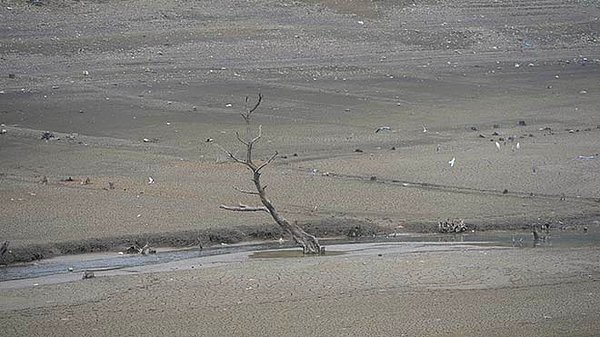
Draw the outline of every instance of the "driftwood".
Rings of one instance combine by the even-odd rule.
[[[8,249],[9,241],[4,241],[0,247],[0,258],[2,258],[8,251]]]
[[[279,226],[291,235],[295,242],[302,246],[304,254],[323,254],[324,250],[319,243],[316,237],[307,233],[296,223],[291,223],[279,214],[271,200],[267,196],[266,191],[267,185],[263,186],[260,179],[263,169],[272,162],[278,155],[277,151],[265,161],[261,163],[254,163],[252,156],[253,147],[262,136],[262,127],[258,126],[258,134],[253,137],[250,128],[250,124],[252,113],[258,108],[262,101],[262,96],[260,93],[256,102],[251,108],[247,108],[246,113],[240,113],[246,124],[246,138],[241,137],[239,133],[236,133],[237,140],[244,145],[246,149],[245,158],[239,158],[231,152],[215,144],[231,158],[235,162],[245,166],[251,171],[252,177],[251,179],[256,190],[246,190],[235,188],[238,192],[245,194],[255,195],[259,198],[263,206],[251,206],[240,204],[236,206],[220,205],[220,209],[239,212],[265,212],[269,214]],[[246,103],[248,103],[248,97],[246,97]]]
[[[8,250],[8,247],[10,242],[8,241],[4,241],[0,247],[0,262],[5,262],[5,256],[7,253],[11,253],[12,252]]]
[[[135,244],[127,248],[128,249],[124,252],[127,254],[139,254],[144,255],[153,254],[157,253],[155,249],[150,248],[149,244],[147,242],[144,246],[140,246],[137,242]]]
[[[462,219],[458,219],[452,220],[448,219],[445,221],[441,221],[438,225],[438,229],[440,233],[459,233],[463,232],[467,230],[467,227]]]

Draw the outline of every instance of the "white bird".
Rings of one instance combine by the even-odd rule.
[[[456,158],[454,157],[453,156],[452,160],[451,160],[448,162],[452,168],[454,166]]]
[[[153,179],[150,175],[148,178],[148,184],[153,184],[155,182],[154,177]]]
[[[423,132],[426,133],[428,131],[425,124],[423,124],[422,129],[423,127]]]
[[[285,241],[281,236],[278,241],[280,245],[284,244]]]
[[[521,143],[517,142],[516,147],[517,150],[520,149],[520,144]]]
[[[382,126],[378,128],[377,128],[375,132],[376,133],[378,133],[382,131],[391,131],[391,127],[387,126]]]
[[[498,150],[500,150],[500,143],[499,142],[495,142],[495,145]]]

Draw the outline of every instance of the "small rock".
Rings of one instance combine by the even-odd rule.
[[[56,137],[55,136],[52,132],[48,131],[46,131],[42,133],[41,139],[44,140],[49,140]]]
[[[354,152],[361,153],[364,151],[360,149],[355,149]]]
[[[526,122],[524,120],[520,120],[518,123],[519,126],[526,126]]]
[[[89,271],[85,270],[82,279],[90,279],[95,277],[94,273],[93,271]]]
[[[9,80],[10,79],[15,79],[16,77],[16,75],[11,73],[8,75]]]
[[[500,125],[499,124],[495,124],[494,123],[493,128],[500,128]]]
[[[507,188],[506,190],[505,188],[502,193],[505,194],[509,193],[508,192]]]
[[[371,176],[370,179],[372,181],[376,181],[377,179],[377,177],[375,176]]]

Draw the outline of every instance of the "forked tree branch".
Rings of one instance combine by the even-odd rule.
[[[259,166],[257,167],[256,172],[260,172],[263,168],[269,164],[277,157],[278,153],[277,150],[268,160]]]

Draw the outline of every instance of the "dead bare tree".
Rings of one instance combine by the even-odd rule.
[[[260,181],[262,170],[277,158],[278,152],[276,152],[265,161],[259,164],[255,163],[252,157],[252,153],[254,146],[262,137],[262,126],[258,126],[258,134],[253,137],[250,125],[252,114],[258,108],[262,101],[263,96],[259,93],[257,101],[252,107],[248,107],[249,98],[246,96],[246,111],[241,114],[246,124],[246,138],[242,138],[238,132],[236,132],[237,140],[245,146],[246,150],[245,158],[241,159],[231,152],[216,144],[223,151],[234,161],[247,167],[252,173],[251,179],[254,184],[256,191],[252,191],[235,188],[240,193],[258,196],[263,206],[250,206],[242,204],[235,206],[220,205],[220,208],[225,210],[243,212],[265,212],[271,215],[271,216],[280,227],[291,235],[295,242],[302,246],[304,254],[320,254],[324,253],[324,247],[321,247],[316,237],[307,233],[296,223],[291,223],[279,214],[272,202],[267,197],[266,191],[267,185],[263,186]]]

